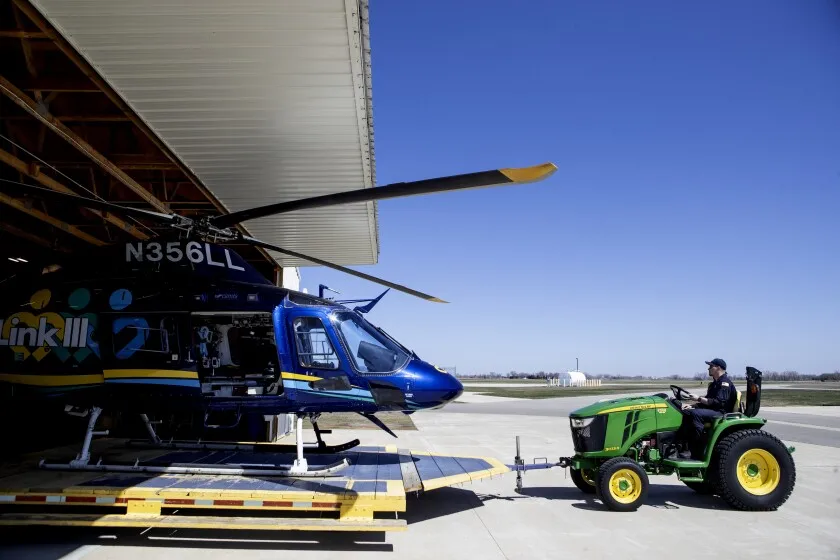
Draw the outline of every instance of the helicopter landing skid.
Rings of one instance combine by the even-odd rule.
[[[185,440],[174,440],[162,441],[153,428],[153,424],[158,422],[151,422],[146,414],[140,414],[150,436],[148,440],[128,440],[125,446],[132,447],[162,449],[201,450],[223,450],[280,453],[291,453],[297,451],[297,445],[265,443],[238,443],[219,441]],[[303,447],[307,454],[334,454],[349,450],[360,445],[360,439],[354,439],[339,445],[327,445],[322,438],[322,434],[329,434],[332,430],[323,430],[318,427],[317,420],[311,420],[318,443],[304,443]]]
[[[143,465],[138,458],[133,464],[102,464],[102,458],[95,464],[90,464],[90,446],[94,435],[108,435],[107,431],[95,432],[96,423],[102,411],[100,407],[92,407],[90,411],[82,411],[66,410],[69,413],[81,416],[90,415],[81,453],[67,463],[48,463],[44,460],[39,461],[39,468],[48,470],[101,471],[105,472],[187,474],[261,476],[321,477],[335,474],[350,464],[346,458],[328,465],[310,469],[303,453],[303,415],[298,415],[296,421],[296,457],[292,465],[264,463],[224,463],[210,464],[169,462],[155,465],[153,461],[147,461]],[[155,432],[151,422],[145,414],[141,414],[151,439],[149,445],[155,446],[164,445]],[[324,443],[318,436],[319,445]]]
[[[216,441],[186,440],[171,440],[158,443],[142,440],[128,440],[125,445],[130,447],[181,450],[209,450],[244,451],[274,453],[296,453],[296,445],[286,444],[256,443],[235,443]],[[304,444],[304,449],[307,454],[335,454],[352,449],[360,445],[360,440],[356,439],[337,445],[320,445]]]
[[[138,459],[133,465],[121,464],[102,464],[101,461],[95,464],[61,463],[47,463],[42,460],[39,464],[39,468],[47,470],[61,470],[136,473],[213,475],[266,476],[297,477],[313,477],[338,476],[337,473],[349,465],[348,459],[344,459],[325,467],[311,470],[307,469],[301,469],[299,464],[287,465],[257,464],[180,464],[158,465],[140,464]]]

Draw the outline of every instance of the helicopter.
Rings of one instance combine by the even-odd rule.
[[[358,439],[339,446],[325,446],[316,420],[321,413],[357,412],[396,437],[374,414],[381,411],[412,412],[442,407],[457,398],[464,389],[456,377],[426,361],[365,317],[391,288],[434,303],[446,301],[408,287],[268,243],[242,233],[236,226],[247,220],[305,209],[491,186],[524,184],[544,180],[558,169],[553,163],[530,167],[499,169],[361,189],[272,204],[210,217],[195,218],[125,206],[0,178],[0,188],[23,195],[145,220],[166,226],[159,236],[116,243],[67,257],[51,266],[5,279],[0,307],[0,401],[34,408],[58,402],[67,412],[89,418],[81,453],[69,464],[76,469],[88,467],[90,442],[102,409],[141,415],[153,444],[162,445],[148,416],[188,410],[203,414],[205,427],[234,427],[244,415],[295,414],[297,459],[290,470],[299,474],[308,472],[302,449],[302,419],[309,416],[316,431],[319,452],[335,452],[358,444]],[[386,286],[385,292],[370,300],[337,301],[275,285],[247,262],[232,247],[242,243],[285,254]]]

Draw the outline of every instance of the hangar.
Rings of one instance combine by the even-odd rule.
[[[227,213],[252,206],[375,186],[368,7],[366,0],[289,0],[284,2],[191,0],[176,3],[103,0],[0,0],[0,178],[163,212],[176,212],[194,217]],[[153,223],[0,194],[0,275],[4,278],[21,266],[44,266],[59,253],[69,254],[125,239],[145,239],[156,231]],[[369,202],[253,220],[243,225],[243,232],[288,249],[345,265],[376,264],[379,248],[376,202]],[[236,249],[276,284],[298,289],[298,268],[309,263],[258,248],[242,246]]]

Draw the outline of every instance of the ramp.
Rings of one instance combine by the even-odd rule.
[[[221,528],[229,529],[395,531],[407,528],[399,514],[406,511],[406,493],[428,491],[447,486],[472,482],[508,472],[509,468],[494,458],[443,455],[389,447],[361,447],[335,454],[312,455],[307,457],[311,470],[347,458],[350,465],[334,475],[300,478],[293,477],[183,474],[117,473],[81,471],[50,471],[32,468],[0,477],[0,525],[48,525],[138,527]],[[173,451],[148,450],[141,452],[111,447],[102,462],[146,465],[191,464],[240,465],[284,464],[294,459],[289,453],[207,450]],[[75,506],[102,508],[102,513],[82,512]]]

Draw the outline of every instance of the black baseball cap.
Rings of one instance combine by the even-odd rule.
[[[708,361],[704,362],[708,365],[714,365],[719,367],[724,370],[727,368],[726,363],[723,359],[717,358],[714,359],[710,361]]]

